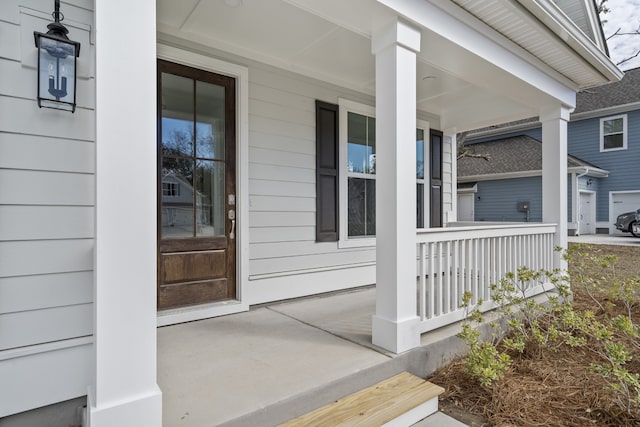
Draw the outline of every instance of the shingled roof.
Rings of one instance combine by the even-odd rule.
[[[573,114],[576,114],[598,110],[611,107],[640,102],[640,68],[627,70],[621,81],[608,84],[584,90],[577,93],[576,108]]]
[[[490,160],[480,157],[463,157],[458,160],[457,165],[458,179],[488,175],[542,170],[542,145],[540,141],[524,135],[470,145],[469,147],[471,153],[486,155]],[[584,167],[607,173],[598,167],[573,156],[568,155],[568,168]]]
[[[577,93],[576,98],[576,109],[572,112],[572,116],[583,113],[587,113],[613,107],[626,105],[640,102],[640,67],[625,71],[624,78],[620,81],[584,90]],[[539,126],[540,124],[538,117],[529,117],[529,118],[473,130],[467,133],[468,140],[497,132],[507,131],[511,128],[520,128],[524,126]]]

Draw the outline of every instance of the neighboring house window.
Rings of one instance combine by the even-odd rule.
[[[600,151],[606,151],[623,150],[627,148],[627,116],[625,115],[610,117],[600,119]]]
[[[340,238],[341,246],[362,246],[374,244],[376,221],[376,138],[375,109],[371,107],[341,99],[339,112],[340,154],[339,176],[340,184]],[[424,227],[425,200],[425,154],[424,137],[429,124],[418,121],[418,128],[416,132],[416,165],[417,201],[416,224],[418,228]]]
[[[178,183],[168,182],[163,182],[162,185],[162,195],[165,196],[174,197],[179,196],[179,185]]]

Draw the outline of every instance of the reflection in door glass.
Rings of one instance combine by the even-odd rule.
[[[193,80],[186,78],[169,74],[162,73],[162,147],[163,155],[194,156],[194,114],[193,110],[194,104],[194,89]]]
[[[225,159],[225,106],[224,87],[204,82],[196,81],[196,153],[197,157],[221,160]]]
[[[164,157],[163,161],[161,178],[162,182],[161,210],[162,232],[162,237],[168,238],[187,237],[193,237],[194,212],[193,177],[193,161],[188,159]]]
[[[224,162],[198,160],[196,169],[197,177],[197,184],[196,207],[197,211],[196,220],[196,236],[212,236],[225,234],[225,177]]]
[[[226,228],[225,159],[225,87],[174,75],[162,73],[162,116],[161,125],[162,159],[161,238],[182,238],[224,236]]]

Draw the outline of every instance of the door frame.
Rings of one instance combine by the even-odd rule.
[[[596,224],[596,192],[589,190],[579,190],[578,199],[578,210],[577,215],[580,215],[582,212],[582,199],[583,195],[590,197],[592,203],[590,208],[592,219],[592,225],[593,233],[586,233],[589,234],[596,234],[597,229]],[[576,235],[581,235],[582,219],[578,216],[577,220]]]
[[[249,144],[248,139],[248,68],[199,54],[158,43],[156,54],[157,58],[232,77],[236,79],[236,216],[237,220],[236,237],[236,300],[218,302],[165,310],[157,313],[157,325],[162,326],[191,321],[240,312],[249,310],[249,305],[247,291],[249,258],[248,239],[249,230],[248,153]]]

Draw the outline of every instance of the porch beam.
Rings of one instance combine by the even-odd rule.
[[[95,0],[96,50],[96,172],[94,278],[94,380],[88,391],[90,427],[125,426],[141,426],[158,427],[162,425],[162,396],[156,380],[156,130],[156,2],[152,0],[131,2],[127,0]]]
[[[372,320],[372,335],[374,344],[398,354],[419,346],[420,340],[416,307],[416,183],[416,54],[420,48],[420,31],[407,23],[396,19],[373,34],[372,50],[376,58],[376,138],[377,144],[376,177],[376,310]]]
[[[557,224],[554,240],[554,245],[559,246],[566,249],[568,228],[567,221],[567,184],[567,124],[569,120],[571,108],[562,105],[558,105],[540,110],[540,120],[542,124],[542,204],[543,222]],[[554,268],[566,269],[567,266],[560,253],[556,252],[554,256]]]

